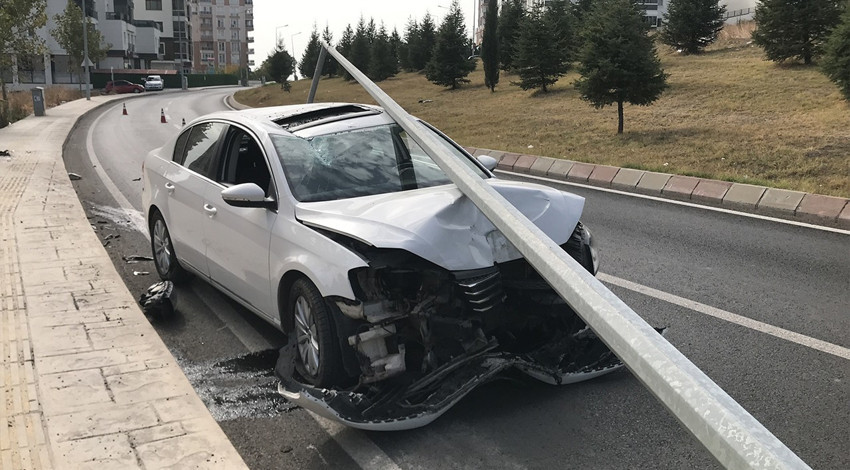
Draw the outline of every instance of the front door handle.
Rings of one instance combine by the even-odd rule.
[[[208,204],[204,204],[204,209],[207,213],[207,214],[210,218],[214,217],[217,212],[216,208]]]
[[[174,184],[169,182],[164,185],[169,194],[171,194],[174,192],[175,188]]]

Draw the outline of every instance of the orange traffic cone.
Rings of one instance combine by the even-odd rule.
[[[123,104],[123,108],[122,115],[128,115],[127,109],[126,108],[126,104]]]
[[[164,113],[164,109],[161,108],[161,123],[167,123],[167,121]]]

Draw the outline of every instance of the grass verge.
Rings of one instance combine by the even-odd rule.
[[[495,94],[485,88],[481,67],[470,75],[471,83],[454,92],[429,83],[422,74],[404,73],[378,84],[408,111],[440,128],[462,145],[624,167],[648,169],[832,195],[850,198],[850,109],[835,87],[815,67],[781,66],[765,60],[761,50],[740,37],[748,35],[745,27],[726,34],[719,43],[702,55],[683,56],[659,47],[664,70],[670,74],[668,91],[654,105],[646,107],[625,106],[625,133],[618,137],[616,108],[594,109],[581,99],[572,84],[578,76],[574,72],[560,79],[549,93],[527,92],[509,83],[517,77],[503,74]],[[310,88],[309,80],[294,81],[291,93],[283,92],[277,84],[239,92],[235,99],[252,107],[304,103]],[[322,79],[316,101],[373,102],[357,84],[335,79]]]
[[[30,90],[10,92],[7,94],[9,103],[9,122],[12,123],[24,118],[33,113],[32,95]],[[78,99],[83,96],[83,92],[76,89],[72,89],[61,86],[51,86],[45,88],[44,92],[45,96],[45,103],[47,108],[55,107],[66,102]]]

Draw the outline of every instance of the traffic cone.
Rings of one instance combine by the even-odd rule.
[[[164,113],[164,109],[161,108],[161,123],[167,123],[167,121]]]
[[[122,115],[128,115],[127,109],[126,108],[126,104],[123,104],[123,108]]]

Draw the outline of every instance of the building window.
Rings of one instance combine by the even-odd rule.
[[[237,40],[239,39],[239,31],[237,30],[231,32],[232,38],[232,39]]]
[[[231,46],[232,52],[239,52],[240,50],[240,43],[235,41],[234,41]]]
[[[225,56],[226,58],[225,54],[219,54],[219,62],[220,64],[224,64],[226,63]]]
[[[145,0],[145,4],[146,10],[151,11],[161,11],[162,9],[162,0]]]
[[[218,43],[219,47],[219,51],[221,52],[224,52],[225,50],[225,42],[220,42]]]
[[[222,19],[218,19],[217,22],[217,27],[220,28],[224,28],[224,20]]]

